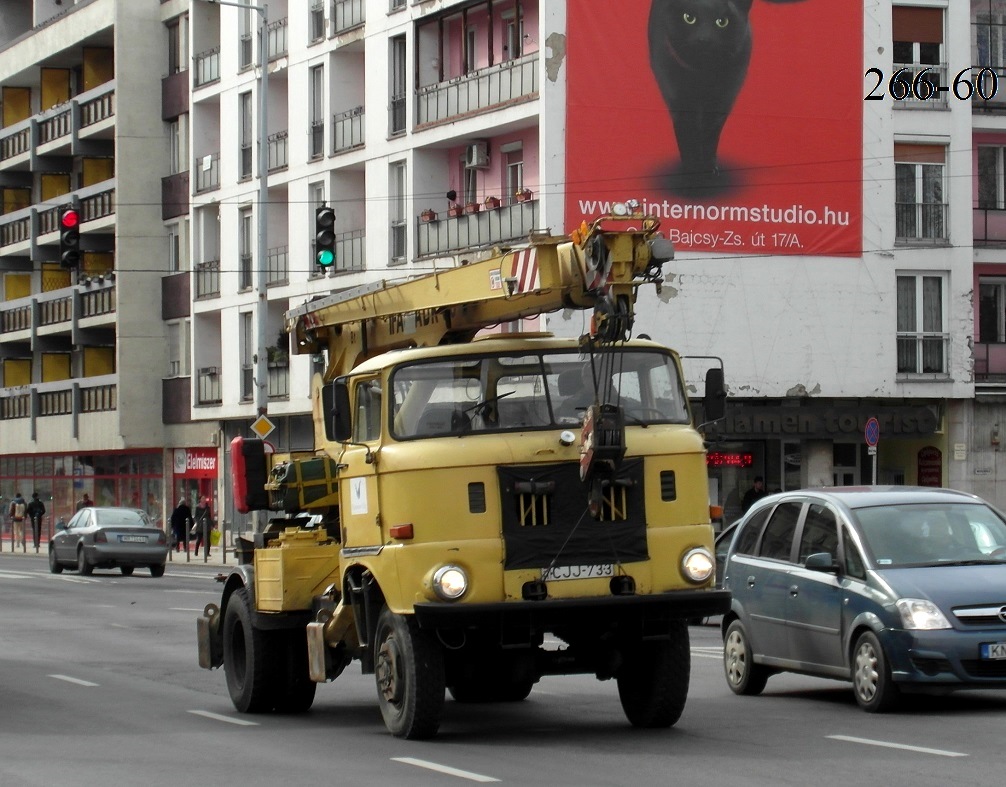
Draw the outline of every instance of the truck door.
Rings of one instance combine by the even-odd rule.
[[[340,510],[343,534],[343,549],[381,545],[380,511],[376,472],[377,464],[373,460],[374,452],[380,447],[382,389],[378,378],[356,380],[351,387],[350,399],[353,407],[352,422],[353,430],[352,441],[344,445],[338,462],[343,466],[340,470]]]

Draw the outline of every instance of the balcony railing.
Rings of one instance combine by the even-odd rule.
[[[219,296],[220,292],[220,260],[214,260],[200,263],[195,266],[195,292],[196,298],[206,298]]]
[[[365,20],[366,0],[334,0],[332,7],[333,33],[338,34],[362,24]]]
[[[1006,245],[1006,210],[989,208],[973,208],[973,237],[975,245]]]
[[[534,52],[517,59],[505,62],[444,82],[419,88],[416,93],[416,125],[435,123],[523,98],[535,97],[538,92],[538,53]]]
[[[0,388],[0,420],[9,420],[64,415],[78,415],[90,413],[113,411],[117,409],[117,384],[115,375],[104,375],[98,377],[73,379],[13,388]],[[75,418],[70,431],[73,438],[79,436]]]
[[[0,162],[28,153],[32,149],[31,132],[31,125],[29,121],[25,121],[13,130],[0,129]]]
[[[195,88],[197,88],[220,80],[220,47],[218,46],[197,55],[194,59],[193,79]]]
[[[406,98],[404,94],[396,94],[391,97],[389,112],[389,130],[391,135],[398,135],[406,133]]]
[[[363,106],[359,106],[350,110],[335,114],[333,118],[333,153],[337,153],[361,147],[365,144],[365,128],[364,123],[365,115]]]
[[[243,291],[252,289],[254,277],[253,268],[253,257],[251,253],[244,252],[239,255],[239,289]]]
[[[975,383],[998,383],[1006,386],[1006,343],[975,342],[973,351]]]
[[[489,246],[500,242],[526,240],[532,230],[538,227],[539,202],[535,199],[493,209],[484,209],[472,214],[463,214],[457,217],[442,217],[432,221],[417,220],[417,256],[421,257],[452,252],[474,247]]]
[[[267,43],[268,58],[272,60],[286,55],[288,51],[287,36],[288,21],[286,17],[269,23],[267,30]]]
[[[310,124],[309,151],[309,157],[313,160],[324,156],[324,140],[325,124],[323,120],[312,120]]]
[[[290,394],[289,377],[289,370],[288,366],[276,364],[270,364],[267,371],[267,390],[269,399],[288,399]]]
[[[946,64],[932,65],[913,63],[893,63],[892,78],[900,69],[904,69],[896,84],[881,86],[886,90],[891,89],[899,91],[905,89],[905,97],[893,101],[893,106],[903,108],[946,107],[953,85],[948,84],[947,79],[948,68]],[[950,90],[939,92],[937,88],[946,86]],[[930,86],[922,85],[923,81],[928,82]],[[924,100],[918,96],[928,96]]]
[[[280,131],[268,136],[269,155],[269,162],[268,164],[269,172],[277,171],[288,167],[288,131]]]
[[[218,369],[216,367],[200,368],[196,377],[196,403],[200,405],[217,404],[222,403],[221,381]]]
[[[948,205],[944,203],[896,203],[896,240],[906,242],[928,242],[938,244],[948,241],[947,225]]]
[[[65,104],[63,109],[58,110],[56,114],[43,118],[39,124],[39,143],[44,144],[69,135],[72,130],[72,112],[69,104]]]
[[[287,284],[289,280],[289,251],[288,246],[283,246],[270,249],[267,254],[267,285]]]
[[[42,204],[25,208],[0,216],[0,248],[16,244],[28,242],[43,235],[57,231],[58,209],[55,205]],[[79,203],[82,222],[84,223],[115,214],[115,190],[107,187],[107,180],[98,184],[76,191],[71,195],[67,195],[64,199],[75,196]],[[87,228],[83,228],[86,235]]]
[[[194,167],[196,183],[196,193],[201,193],[219,188],[220,185],[219,152],[214,152],[203,156],[195,161]]]

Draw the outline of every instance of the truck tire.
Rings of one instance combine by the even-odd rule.
[[[638,642],[623,651],[624,661],[616,676],[620,700],[626,717],[633,726],[647,728],[663,728],[672,726],[678,721],[686,703],[690,676],[690,651],[688,629],[684,621],[676,621],[671,624],[669,640]]]
[[[437,731],[442,717],[445,695],[443,652],[439,643],[427,633],[420,630],[412,616],[397,615],[386,607],[380,612],[374,642],[374,657],[377,692],[382,716],[389,731],[397,737],[411,739],[424,739],[433,737]]]
[[[274,707],[275,687],[279,677],[271,634],[257,629],[252,625],[250,604],[246,588],[239,588],[231,596],[224,615],[222,634],[223,658],[228,690],[232,701],[237,711],[245,713],[259,713],[271,711]]]
[[[276,632],[278,656],[283,663],[282,676],[276,686],[276,700],[275,709],[277,713],[294,714],[304,713],[312,707],[318,685],[310,678],[307,648],[306,631],[302,628]]]

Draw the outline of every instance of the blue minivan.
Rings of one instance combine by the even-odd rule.
[[[980,498],[954,490],[916,487],[850,487],[800,490],[768,496],[752,507],[734,530],[723,569],[723,586],[732,593],[732,609],[722,620],[725,678],[736,694],[760,694],[772,674],[787,671],[851,681],[858,704],[869,713],[892,709],[902,692],[1006,687],[1006,517]]]

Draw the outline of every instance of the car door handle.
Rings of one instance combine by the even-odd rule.
[[[789,595],[792,597],[797,597],[799,593],[799,589],[798,585],[791,585],[789,588]]]
[[[748,576],[746,581],[749,588],[753,588],[755,585],[755,577],[753,576]]]

